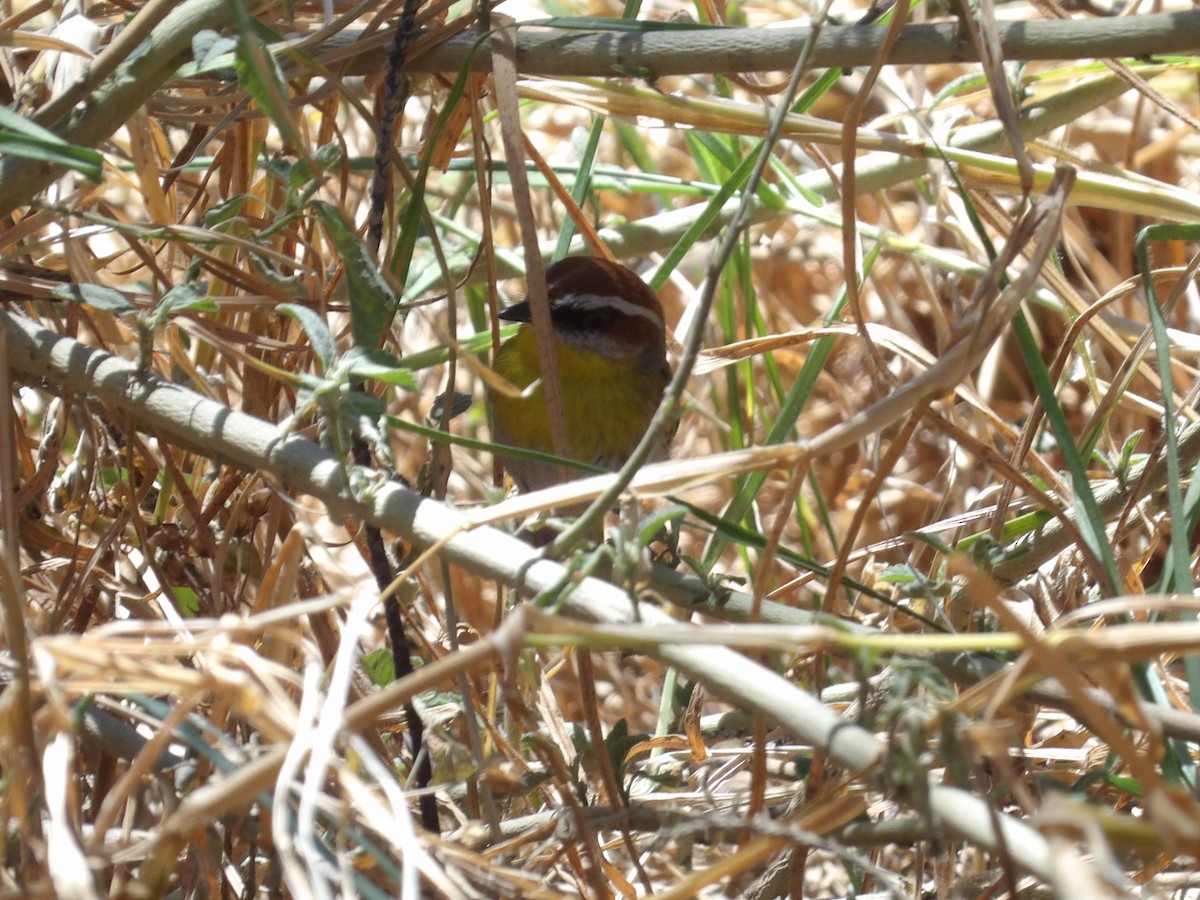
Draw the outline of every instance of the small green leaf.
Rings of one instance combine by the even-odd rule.
[[[630,750],[639,743],[647,739],[647,734],[630,734],[626,719],[619,719],[605,739],[605,749],[616,778],[618,788],[625,803],[629,803],[628,786],[626,782],[627,762],[627,757]]]
[[[361,660],[362,667],[373,683],[379,686],[385,686],[395,681],[395,674],[392,656],[389,648],[380,648],[364,655]]]
[[[955,98],[961,95],[979,90],[987,84],[986,78],[979,74],[966,74],[953,79],[938,92],[931,103],[930,108],[935,109],[947,99]]]
[[[1124,478],[1131,470],[1135,462],[1135,451],[1144,434],[1144,429],[1134,429],[1123,443],[1115,472],[1119,477]]]
[[[68,143],[52,132],[5,107],[0,105],[0,154],[31,159],[53,166],[61,166],[78,172],[93,182],[100,182],[104,158],[97,151]]]
[[[267,48],[280,38],[252,17],[244,2],[235,0],[232,4],[240,33],[236,48],[234,65],[239,81],[270,120],[278,129],[286,145],[295,148],[302,148],[306,145],[298,127],[295,113],[289,104],[286,82],[277,61]]]
[[[312,162],[324,172],[339,166],[344,156],[343,146],[339,143],[328,143],[319,147],[312,155]]]
[[[136,314],[137,308],[121,293],[113,289],[91,284],[76,285],[71,284],[55,287],[51,292],[51,296],[56,299],[82,303],[97,309],[111,312],[117,315],[125,315]]]
[[[677,505],[663,509],[643,522],[639,531],[639,545],[645,547],[658,538],[668,523],[680,521],[687,515],[687,508]]]
[[[160,323],[170,316],[187,311],[217,312],[218,307],[207,295],[207,284],[200,282],[186,282],[172,287],[163,296],[155,310],[155,324]]]
[[[261,161],[261,164],[264,171],[269,175],[277,179],[281,182],[290,185],[292,174],[297,168],[291,161],[281,157],[276,156],[272,156]]]
[[[1144,796],[1145,792],[1141,783],[1136,779],[1125,776],[1110,773],[1106,773],[1105,781],[1109,785],[1119,790],[1132,797],[1140,797]]]
[[[307,159],[301,159],[291,166],[287,173],[286,182],[290,188],[297,189],[310,184],[330,169],[339,167],[344,154],[341,145],[329,143],[321,146]]]
[[[416,381],[413,373],[392,356],[382,350],[368,350],[358,345],[347,351],[343,359],[352,377],[362,380],[372,380],[379,381],[411,391],[416,389]]]
[[[211,207],[205,212],[202,220],[205,227],[211,229],[230,221],[238,216],[247,200],[251,199],[249,194],[240,193]]]
[[[381,398],[369,392],[351,390],[344,393],[340,398],[340,405],[339,412],[352,421],[364,417],[372,421],[376,421],[386,413],[386,406]]]
[[[374,349],[381,343],[388,319],[398,304],[395,292],[384,276],[359,236],[348,224],[338,208],[324,201],[316,201],[312,205],[328,234],[336,254],[344,264],[347,278],[354,344],[367,349]]]
[[[920,575],[909,564],[897,564],[888,566],[876,579],[884,583],[900,585],[912,585],[922,580]]]
[[[311,346],[318,359],[322,373],[326,371],[333,365],[337,354],[335,341],[324,319],[310,308],[295,304],[282,304],[276,308],[281,313],[295,319],[307,336]]]
[[[232,55],[237,49],[238,41],[232,37],[223,36],[219,32],[209,29],[202,29],[192,37],[192,52],[196,67],[200,71],[204,71],[206,67],[216,64],[221,67],[228,67],[232,62]],[[221,63],[215,63],[219,58]]]
[[[200,613],[199,602],[196,592],[191,588],[184,586],[171,586],[169,590],[172,597],[181,616],[188,619],[196,619]]]

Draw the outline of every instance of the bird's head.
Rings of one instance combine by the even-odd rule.
[[[664,365],[666,354],[664,314],[657,296],[634,272],[617,263],[591,257],[572,257],[556,262],[547,268],[546,275],[552,325],[555,337],[571,347],[596,353],[613,361],[627,361],[640,370],[657,371]],[[506,308],[500,315],[503,320],[527,323],[531,321],[531,309],[527,300]]]

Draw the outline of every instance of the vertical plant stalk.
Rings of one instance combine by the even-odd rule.
[[[13,502],[16,493],[12,475],[17,471],[15,459],[9,457],[15,453],[15,423],[12,414],[12,390],[7,389],[0,407],[0,446],[6,449],[0,453],[0,526],[3,530],[0,546],[0,601],[5,643],[13,659],[15,679],[4,693],[12,692],[11,702],[5,702],[7,731],[5,762],[12,769],[5,774],[11,788],[13,805],[9,812],[18,823],[23,836],[21,843],[29,863],[30,848],[42,840],[41,811],[34,808],[35,799],[43,797],[41,774],[36,755],[35,735],[33,731],[29,649],[19,564],[18,512]],[[11,385],[5,325],[0,324],[0,383]]]
[[[415,22],[421,0],[405,0],[393,40],[389,46],[384,88],[384,98],[374,161],[374,174],[371,189],[367,239],[369,248],[377,255],[382,243],[383,221],[388,199],[393,152],[393,135],[396,123],[401,117],[407,96],[404,72],[408,49],[415,36]]]
[[[565,422],[565,410],[554,345],[546,279],[537,237],[537,227],[530,200],[530,190],[526,171],[517,92],[516,42],[512,27],[498,29],[492,34],[493,60],[493,80],[502,138],[526,265],[527,294],[531,312],[531,323],[536,339],[543,394],[547,408],[554,454],[561,457],[571,457]],[[560,473],[566,481],[566,473],[560,466]]]
[[[382,113],[378,132],[368,225],[368,247],[377,259],[383,238],[383,222],[389,199],[393,156],[393,135],[396,123],[401,117],[407,95],[404,71],[408,48],[414,38],[416,17],[421,0],[405,0],[395,34],[389,48]],[[392,653],[394,677],[401,679],[413,674],[412,649],[405,633],[403,618],[394,592],[388,592],[393,576],[381,530],[368,523],[365,527],[364,538],[368,548],[370,566],[380,591],[386,593],[385,616]],[[418,791],[422,825],[428,832],[439,833],[440,827],[436,798],[429,790],[433,777],[431,751],[425,738],[425,726],[413,697],[404,701],[409,750],[414,764],[414,785]],[[353,441],[352,454],[357,465],[368,468],[372,465],[371,451],[360,434],[356,434]],[[360,381],[352,387],[360,392],[366,389]],[[414,195],[411,202],[418,203],[420,198]]]

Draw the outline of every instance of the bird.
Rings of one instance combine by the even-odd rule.
[[[664,312],[658,297],[635,272],[618,263],[594,257],[567,257],[545,269],[552,331],[570,458],[609,471],[618,469],[628,458],[646,432],[672,374],[667,358]],[[493,436],[498,443],[553,454],[554,445],[528,300],[507,307],[498,315],[502,320],[521,323],[517,333],[501,345],[491,366],[496,374],[521,392],[490,391]],[[519,492],[526,493],[562,482],[563,466],[500,455]],[[666,456],[669,433],[654,458]]]

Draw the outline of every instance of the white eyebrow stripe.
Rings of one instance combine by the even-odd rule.
[[[652,309],[644,305],[631,302],[621,297],[610,294],[594,294],[572,293],[563,297],[558,303],[581,310],[608,308],[614,309],[625,315],[642,317],[660,329],[664,328],[664,323],[660,315]]]

